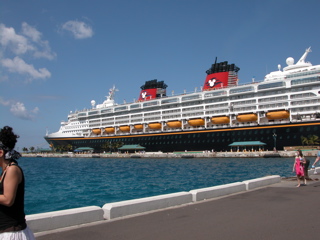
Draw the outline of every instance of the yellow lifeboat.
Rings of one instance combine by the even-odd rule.
[[[92,132],[97,135],[101,134],[101,129],[97,129],[99,128],[95,129],[92,129]]]
[[[108,133],[114,133],[115,129],[114,127],[108,127],[104,129],[106,130],[105,131]]]
[[[203,126],[205,122],[204,123],[204,119],[190,119],[192,120],[188,120],[189,125],[194,126]]]
[[[257,118],[257,114],[242,114],[237,116],[237,120],[240,122],[250,122],[257,121],[258,117]]]
[[[161,129],[161,123],[151,123],[147,125],[150,127],[148,128],[155,129]]]
[[[289,118],[290,114],[289,111],[273,111],[275,112],[270,112],[266,113],[266,117],[270,120],[279,119],[284,119]]]
[[[130,127],[128,126],[121,126],[119,127],[120,131],[125,132],[129,132],[130,131]]]
[[[181,121],[169,121],[171,122],[167,122],[167,126],[171,128],[181,128],[182,124]]]
[[[143,125],[141,124],[137,124],[133,126],[135,127],[133,128],[138,129],[143,129]]]
[[[211,122],[214,124],[225,124],[230,122],[230,118],[227,116],[222,116],[220,117],[213,117],[211,118]]]

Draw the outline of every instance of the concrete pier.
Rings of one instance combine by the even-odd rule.
[[[271,151],[257,151],[249,152],[251,151],[243,152],[220,152],[200,151],[196,152],[190,151],[185,152],[174,152],[166,153],[160,152],[122,153],[84,153],[78,154],[70,152],[71,153],[22,153],[22,157],[59,157],[64,158],[68,157],[73,158],[261,158],[266,156],[275,155],[275,157],[295,157],[295,151],[279,151],[275,152]],[[303,152],[306,157],[315,157],[317,153],[317,150],[309,150]]]

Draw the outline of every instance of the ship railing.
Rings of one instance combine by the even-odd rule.
[[[213,90],[199,91],[190,91],[182,93],[174,94],[166,96],[161,96],[154,99],[149,99],[144,101],[140,101],[134,100],[133,102],[117,104],[117,106],[124,105],[133,104],[131,103],[145,102],[155,100],[163,99],[175,96],[176,97],[182,96],[190,94],[197,93],[208,92],[217,90],[231,88],[236,87],[240,87],[249,85],[256,84],[264,82],[264,80],[260,80],[260,81],[251,82],[249,83],[245,83],[233,86],[226,86],[217,88]],[[87,111],[87,109],[83,110],[81,110],[77,112]]]
[[[257,126],[258,124],[258,122],[248,122],[244,123],[235,123],[232,125],[238,127],[253,126]]]
[[[286,123],[290,123],[290,120],[286,120],[282,119],[284,120],[278,120],[266,122],[268,123],[266,124],[273,125]]]

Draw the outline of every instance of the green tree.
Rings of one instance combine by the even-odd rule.
[[[55,152],[62,152],[63,150],[63,146],[61,145],[57,145],[53,147]]]
[[[113,142],[112,145],[112,147],[114,150],[119,148],[123,146],[123,142]]]
[[[64,151],[72,151],[73,150],[73,146],[70,144],[66,145],[64,145],[63,148]]]
[[[318,140],[320,140],[318,136],[316,135],[310,135],[308,136],[309,140],[309,145],[318,145],[320,141]]]
[[[35,149],[33,146],[29,148],[29,149],[32,153]]]
[[[28,148],[24,147],[23,147],[22,151],[25,152],[29,151],[28,150]]]
[[[303,136],[301,136],[301,142],[303,146],[306,145],[308,145],[308,138]]]
[[[104,151],[110,151],[112,147],[112,146],[111,142],[106,142],[101,145],[101,149]]]
[[[302,145],[319,145],[320,141],[319,136],[315,135],[310,135],[307,137],[301,136],[301,139]]]

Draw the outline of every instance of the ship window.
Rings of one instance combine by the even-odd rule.
[[[89,112],[88,115],[94,115],[99,113],[99,111],[91,111],[93,112]]]
[[[86,116],[86,113],[80,113],[79,112],[78,117],[82,117]]]
[[[303,84],[315,82],[319,81],[319,77],[317,76],[315,77],[306,78],[302,79],[292,80],[291,83],[293,85]]]
[[[275,83],[262,84],[258,86],[258,90],[268,89],[272,88],[281,87],[285,86],[285,82],[273,82]]]
[[[207,93],[203,96],[206,98],[208,98],[216,96],[226,95],[228,93],[225,91],[212,91],[214,92]]]
[[[134,104],[130,106],[130,109],[133,109],[140,108],[140,104]]]
[[[178,98],[172,98],[170,99],[166,99],[161,101],[162,104],[173,103],[178,102]]]
[[[316,96],[316,94],[308,92],[309,93],[297,94],[290,95],[292,96],[290,97],[291,99],[302,98],[312,97]]]
[[[202,96],[200,95],[192,95],[190,96],[182,97],[182,101],[186,101],[191,100],[198,99]]]
[[[251,86],[249,87],[245,87],[233,89],[230,90],[230,94],[236,94],[246,92],[252,91],[255,89]]]
[[[101,113],[107,113],[111,112],[112,109],[108,108],[110,109],[107,109],[101,110]]]
[[[288,99],[288,96],[276,96],[278,97],[263,98],[258,100],[259,103],[266,102],[275,101],[279,101]]]
[[[147,102],[142,105],[145,107],[158,105],[158,101],[153,101],[151,102]]]
[[[114,109],[115,112],[118,111],[126,110],[127,108],[127,106],[124,106],[115,108]]]

